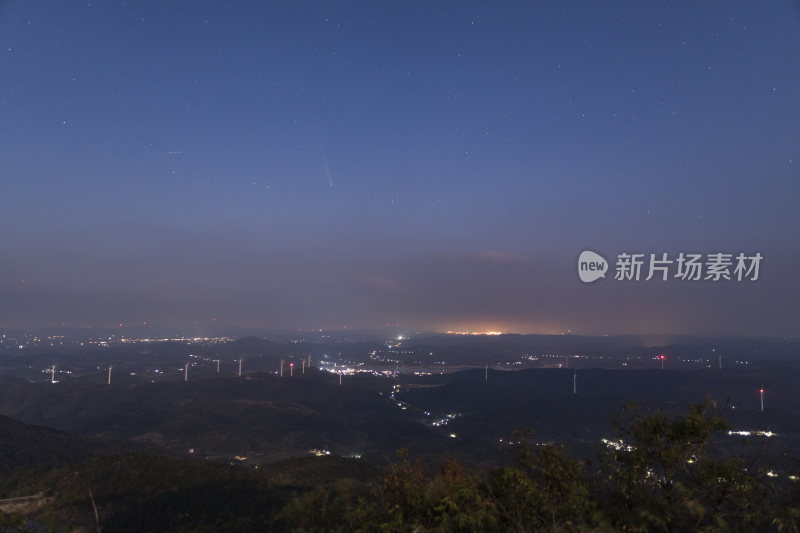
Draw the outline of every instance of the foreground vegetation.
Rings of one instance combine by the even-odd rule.
[[[76,468],[60,468],[34,476],[27,474],[6,481],[29,494],[42,490],[54,496],[54,502],[33,516],[41,524],[71,524],[94,530],[98,528],[88,495],[91,488],[98,508],[97,520],[104,531],[639,531],[643,532],[670,531],[797,531],[800,523],[800,486],[783,476],[776,477],[759,464],[757,449],[745,456],[713,450],[714,436],[728,427],[711,404],[692,406],[688,413],[676,416],[627,408],[618,427],[618,441],[600,451],[596,459],[580,461],[569,458],[558,445],[535,446],[520,435],[516,448],[514,465],[492,470],[474,469],[448,458],[432,469],[400,449],[397,460],[380,472],[362,462],[333,457],[290,460],[251,470],[213,463],[135,455],[97,458]],[[18,516],[0,516],[0,531],[23,531],[29,526]]]

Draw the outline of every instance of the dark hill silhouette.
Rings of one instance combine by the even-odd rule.
[[[211,457],[243,457],[256,462],[308,454],[311,449],[328,450],[336,454],[368,456],[379,462],[400,447],[409,447],[423,454],[444,451],[449,444],[446,437],[408,417],[374,388],[377,382],[388,389],[388,382],[345,377],[345,385],[339,385],[337,376],[308,370],[305,375],[281,378],[270,374],[248,374],[242,378],[215,375],[195,381],[112,385],[73,382],[12,384],[0,389],[0,410],[24,421],[48,426],[80,435],[130,440],[152,444],[171,452]],[[358,384],[366,381],[369,387]]]
[[[50,467],[60,464],[79,462],[88,458],[91,454],[90,447],[84,439],[77,438],[58,431],[20,422],[4,416],[0,416],[0,476],[4,475],[13,470],[24,468],[39,468]]]

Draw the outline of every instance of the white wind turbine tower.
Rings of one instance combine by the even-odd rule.
[[[189,364],[188,361],[185,365],[184,380],[185,382],[188,381],[188,368]]]
[[[219,373],[220,371],[220,359],[216,360],[216,366],[217,364],[216,372]]]
[[[55,365],[52,365],[51,370],[51,384],[53,384],[56,382],[55,379]]]
[[[110,385],[111,383],[111,378],[112,366],[110,365],[108,369],[108,373],[107,384]]]
[[[304,376],[305,370],[305,359],[303,359],[302,362],[302,372],[301,372]]]
[[[577,394],[576,383],[577,375],[577,371],[575,370],[573,374],[573,394]]]
[[[239,363],[238,368],[238,376],[241,377],[242,375],[242,364],[243,360],[241,357],[238,362]]]
[[[284,362],[282,359],[280,362],[280,375],[281,379],[283,376],[283,372]]]

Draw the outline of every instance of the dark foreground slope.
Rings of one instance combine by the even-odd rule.
[[[26,468],[45,468],[63,464],[76,463],[87,459],[91,454],[91,447],[87,441],[58,431],[19,422],[4,416],[0,416],[0,476],[8,475],[11,471]]]
[[[10,475],[0,480],[0,488],[15,496],[37,494],[48,496],[46,506],[28,514],[42,526],[75,527],[92,530],[97,526],[91,499],[98,508],[98,515],[103,531],[141,532],[146,531],[267,531],[280,522],[287,523],[281,512],[291,499],[318,486],[331,486],[344,483],[362,483],[376,476],[377,470],[365,462],[337,457],[308,457],[277,462],[256,469],[197,459],[179,459],[143,454],[99,456],[80,464],[54,468],[45,472],[23,472]]]
[[[709,440],[727,427],[718,410],[707,406],[694,406],[686,413],[673,416],[662,412],[636,411],[619,430],[628,446],[601,449],[597,466],[570,457],[558,446],[520,442],[514,449],[516,464],[500,468],[471,469],[452,459],[441,459],[437,469],[426,468],[402,451],[394,462],[379,472],[364,461],[334,457],[308,457],[249,467],[192,459],[176,459],[138,454],[98,457],[81,464],[37,474],[4,478],[1,484],[14,484],[26,494],[46,494],[48,503],[29,515],[38,525],[110,532],[147,531],[493,531],[796,531],[800,520],[798,484],[783,473],[777,476],[758,463],[744,463],[737,454],[718,453]]]

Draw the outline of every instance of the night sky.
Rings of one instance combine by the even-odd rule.
[[[796,2],[342,2],[98,1],[84,2],[5,1],[0,12],[0,327],[208,324],[212,322],[257,328],[377,328],[394,323],[406,328],[590,334],[675,333],[774,336],[800,336],[800,5]],[[577,257],[585,249],[597,251],[613,264],[618,253],[762,253],[758,281],[617,281],[611,275],[588,285],[577,278]]]

